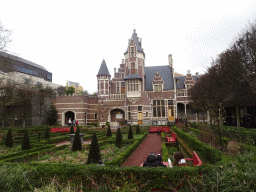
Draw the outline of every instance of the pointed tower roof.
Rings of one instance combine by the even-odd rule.
[[[111,76],[107,67],[105,60],[104,61],[104,58],[102,62],[98,73],[97,76],[104,75]]]
[[[137,34],[135,31],[135,28],[131,38],[134,42],[137,48],[137,51],[143,53],[144,53],[141,47],[141,44],[138,39]],[[128,48],[127,48],[126,52],[124,54],[128,53]],[[128,46],[129,48],[130,43],[129,42]]]

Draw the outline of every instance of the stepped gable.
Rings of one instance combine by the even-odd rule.
[[[159,71],[157,71],[153,80],[153,84],[163,84],[164,83],[161,76],[160,77]]]
[[[189,75],[188,73],[189,77],[187,76],[177,76],[175,77],[176,83],[176,89],[186,89],[185,84],[195,84],[200,77],[200,75],[193,76],[192,77],[190,73]]]
[[[131,38],[134,42],[137,48],[137,51],[144,54],[144,53],[141,47],[141,43],[138,39],[137,34],[135,31],[134,29],[134,31]],[[129,42],[128,47],[125,53],[123,54],[127,54],[128,53],[128,49],[130,45],[131,42]]]
[[[174,88],[173,75],[172,68],[168,66],[170,65],[167,65],[163,66],[157,66],[145,67],[145,90],[148,91],[153,91],[152,83],[154,79],[156,72],[157,74],[157,71],[162,78],[163,83],[164,81],[164,90],[173,90]]]
[[[111,76],[107,67],[105,60],[104,61],[104,58],[102,62],[98,73],[97,76],[104,75]]]

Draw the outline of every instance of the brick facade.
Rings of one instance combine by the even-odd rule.
[[[163,66],[145,67],[145,54],[141,46],[141,41],[137,36],[135,30],[132,37],[129,41],[127,50],[124,54],[124,58],[118,69],[114,68],[114,76],[112,80],[104,59],[101,65],[97,77],[98,85],[97,89],[98,97],[84,96],[80,95],[74,96],[64,96],[56,98],[56,107],[58,111],[58,122],[65,126],[67,119],[67,114],[73,114],[75,119],[81,124],[87,124],[93,122],[98,122],[100,126],[108,121],[114,127],[119,126],[122,122],[132,124],[167,124],[167,122],[174,122],[178,115],[193,120],[197,118],[191,111],[190,107],[186,108],[189,104],[189,98],[187,90],[194,85],[199,76],[192,76],[188,70],[188,75],[175,77],[173,67],[172,56],[169,54],[169,65]]]

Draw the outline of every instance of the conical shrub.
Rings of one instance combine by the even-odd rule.
[[[31,149],[29,137],[28,132],[28,130],[26,130],[22,141],[22,150],[26,150]]]
[[[9,129],[9,130],[6,137],[5,141],[5,145],[9,147],[13,147],[13,139],[11,129]]]
[[[100,162],[98,161],[101,160],[100,149],[98,142],[96,133],[94,133],[92,138],[90,147],[87,161],[87,164],[96,163]]]
[[[133,139],[133,133],[132,128],[133,127],[129,126],[128,139]]]
[[[119,148],[121,148],[122,144],[122,136],[120,128],[117,129],[116,137],[116,141],[115,145]]]
[[[111,137],[112,136],[112,132],[110,128],[110,126],[108,126],[107,132],[106,136],[109,137]]]
[[[74,129],[72,125],[70,129],[70,134],[74,134]]]
[[[136,134],[140,134],[140,127],[141,126],[137,125],[136,130]]]
[[[50,137],[50,128],[48,126],[45,130],[45,136],[44,134],[45,138],[45,139],[49,139]]]
[[[82,149],[82,145],[80,137],[80,131],[81,130],[77,129],[75,135],[72,147],[72,151],[79,151],[77,150],[81,151]]]

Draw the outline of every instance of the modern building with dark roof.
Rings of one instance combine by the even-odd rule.
[[[0,60],[1,64],[0,66],[0,70],[6,73],[13,72],[17,72],[25,74],[39,78],[46,80],[44,81],[52,82],[52,73],[48,71],[42,66],[40,65],[27,60],[14,55],[3,52],[0,51]]]
[[[165,125],[168,123],[174,123],[177,117],[185,119],[191,122],[202,121],[203,116],[197,116],[189,102],[189,88],[194,85],[199,77],[198,73],[192,77],[189,70],[185,76],[175,76],[172,55],[168,55],[169,63],[165,65],[153,66],[145,66],[145,54],[142,47],[142,41],[138,37],[135,29],[132,35],[128,42],[128,46],[118,70],[114,69],[114,76],[111,78],[106,62],[104,59],[99,67],[97,78],[97,97],[74,96],[66,97],[58,97],[56,101],[59,117],[59,122],[64,126],[70,117],[79,121],[80,123],[85,124],[96,122],[100,125],[105,125],[108,121],[112,127],[117,127],[124,123],[132,124],[157,125]]]

